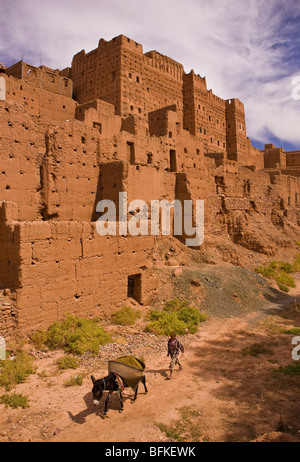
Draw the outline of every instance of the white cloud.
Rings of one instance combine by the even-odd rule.
[[[285,141],[300,145],[300,101],[296,102],[292,99],[292,79],[296,71],[286,60],[286,54],[292,45],[293,23],[285,23],[286,36],[282,34],[282,22],[288,13],[295,18],[300,12],[300,4],[295,0],[288,0],[284,3],[277,0],[185,0],[98,0],[68,0],[47,2],[43,0],[17,0],[0,6],[0,24],[2,32],[0,39],[0,62],[2,53],[6,59],[22,59],[37,65],[41,63],[56,68],[62,68],[69,65],[74,54],[84,48],[87,52],[96,47],[101,36],[107,40],[122,33],[143,44],[145,52],[154,49],[182,63],[187,73],[192,68],[198,73],[207,77],[208,88],[212,88],[215,94],[224,98],[238,97],[245,103],[247,119],[248,136],[253,139],[268,142],[271,133]]]

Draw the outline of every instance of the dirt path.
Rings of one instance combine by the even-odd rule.
[[[87,374],[81,387],[64,388],[62,383],[76,371],[58,372],[54,362],[61,353],[57,352],[37,361],[38,371],[42,376],[34,375],[25,383],[15,388],[17,393],[23,392],[30,397],[30,408],[13,410],[0,405],[0,416],[1,422],[0,441],[105,441],[109,442],[210,441],[252,441],[258,438],[263,441],[300,441],[299,376],[290,376],[274,373],[274,369],[291,363],[292,336],[277,331],[276,325],[286,329],[300,325],[299,313],[286,317],[286,310],[282,313],[286,304],[291,303],[289,298],[275,305],[239,318],[221,319],[211,319],[202,326],[182,356],[183,372],[175,372],[172,380],[166,380],[168,369],[168,359],[165,351],[147,355],[147,385],[150,391],[146,396],[141,385],[137,401],[132,405],[127,390],[124,405],[124,413],[118,414],[119,404],[117,396],[111,398],[108,419],[102,420],[104,398],[98,408],[92,404],[90,374],[100,377],[106,374],[106,367],[83,369],[75,372]],[[249,354],[254,345],[260,345],[257,357]],[[43,377],[43,371],[47,372],[47,377]]]

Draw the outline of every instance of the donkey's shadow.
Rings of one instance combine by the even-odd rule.
[[[88,416],[93,414],[102,418],[104,413],[105,399],[101,400],[101,405],[97,406],[94,405],[92,392],[90,392],[83,396],[86,407],[87,408],[77,414],[73,415],[70,411],[67,411],[70,418],[76,423],[81,425],[85,423]],[[110,398],[110,409],[115,410],[119,410],[120,402],[116,395],[112,394]],[[123,394],[123,401],[127,401],[127,399],[131,399],[131,396]]]

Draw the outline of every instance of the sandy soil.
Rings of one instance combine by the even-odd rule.
[[[185,353],[182,357],[183,372],[174,372],[172,380],[167,380],[168,362],[165,350],[146,355],[147,369],[146,377],[149,394],[144,394],[143,386],[140,387],[137,401],[131,405],[132,392],[128,389],[124,401],[124,413],[119,413],[119,402],[116,394],[111,397],[107,419],[102,419],[104,398],[97,408],[92,402],[90,374],[100,378],[106,374],[106,364],[83,366],[77,370],[58,372],[55,361],[63,352],[52,352],[36,360],[37,373],[46,372],[47,377],[33,375],[23,384],[17,386],[13,391],[26,394],[30,400],[30,409],[12,409],[0,404],[0,441],[85,441],[122,442],[199,441],[300,441],[300,408],[299,403],[300,377],[273,372],[280,367],[291,363],[292,341],[294,335],[278,332],[277,326],[286,329],[300,325],[300,313],[287,311],[286,307],[291,304],[292,298],[288,297],[275,305],[242,316],[225,319],[210,318],[200,329],[197,335],[187,338]],[[82,386],[66,388],[62,385],[66,379],[80,373],[86,374]],[[257,343],[267,348],[264,352],[252,357],[249,349]],[[298,277],[298,286],[291,295],[299,300],[300,278]]]

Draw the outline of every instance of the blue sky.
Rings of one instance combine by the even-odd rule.
[[[118,35],[124,34],[142,44],[145,52],[154,49],[182,63],[187,73],[192,69],[202,76],[206,75],[208,88],[225,100],[236,96],[246,104],[247,133],[254,145],[260,148],[266,143],[273,143],[288,150],[300,149],[300,100],[296,101],[292,98],[293,78],[300,75],[300,0],[173,0],[57,0],[48,1],[40,0],[0,0],[0,62],[5,62],[9,65],[22,59],[34,65],[42,64],[61,69],[70,65],[73,55],[82,49],[89,51],[96,48],[100,37],[109,40]]]

